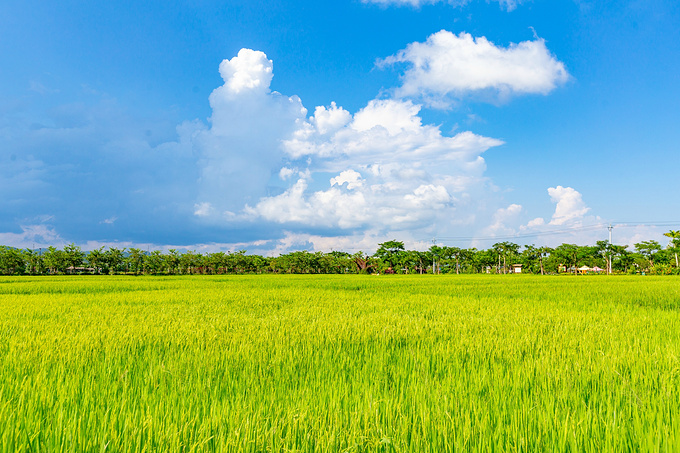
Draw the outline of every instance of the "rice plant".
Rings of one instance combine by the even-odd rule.
[[[8,277],[0,280],[0,452],[54,451],[286,452],[607,451],[680,451],[680,284],[673,277],[391,276],[258,276],[124,277]]]

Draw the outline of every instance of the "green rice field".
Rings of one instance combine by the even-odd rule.
[[[141,277],[112,276],[10,277],[0,279],[0,452],[427,452],[680,451],[680,281],[677,277],[573,276],[379,276],[319,275],[313,276],[239,275],[233,276]]]

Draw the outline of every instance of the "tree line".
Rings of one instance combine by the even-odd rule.
[[[521,264],[522,273],[539,274],[578,273],[583,266],[603,272],[622,273],[680,274],[680,230],[664,233],[670,240],[665,248],[658,241],[649,240],[634,244],[634,251],[625,246],[611,244],[607,241],[599,241],[593,246],[582,246],[564,243],[554,248],[531,245],[522,246],[508,241],[495,243],[490,249],[463,248],[433,245],[426,251],[406,250],[402,241],[392,240],[378,244],[378,248],[373,255],[335,251],[327,253],[320,252],[298,251],[271,257],[249,254],[244,250],[233,252],[198,253],[194,251],[180,252],[171,248],[167,253],[131,248],[102,247],[86,252],[73,243],[60,249],[53,247],[45,249],[22,249],[0,246],[0,274],[7,275],[82,274],[127,274],[140,275],[278,273],[301,274],[376,273],[416,274],[510,273]]]

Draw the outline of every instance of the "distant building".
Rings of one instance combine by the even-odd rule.
[[[518,274],[522,273],[522,264],[513,264],[512,267],[512,273],[514,273]]]

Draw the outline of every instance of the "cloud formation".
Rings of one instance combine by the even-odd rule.
[[[272,90],[273,62],[262,52],[243,48],[237,55],[220,63],[219,69],[223,82],[209,97],[212,113],[208,121],[187,121],[177,126],[174,140],[150,142],[150,131],[108,104],[96,109],[85,106],[65,106],[56,111],[52,125],[22,128],[24,135],[8,135],[12,154],[1,183],[14,194],[0,206],[7,213],[23,198],[31,201],[32,217],[43,214],[55,216],[37,229],[17,227],[35,222],[5,218],[4,230],[15,229],[5,240],[16,244],[39,236],[62,240],[57,231],[83,235],[86,244],[176,244],[184,242],[232,248],[228,244],[250,244],[260,251],[293,247],[347,248],[347,244],[374,244],[395,237],[415,247],[428,246],[426,238],[477,225],[490,225],[490,235],[508,231],[522,212],[521,206],[504,202],[486,176],[485,152],[504,142],[467,131],[445,135],[438,125],[427,124],[421,115],[422,105],[408,98],[373,99],[353,113],[334,103],[315,107],[311,116],[297,96],[287,96]],[[569,212],[579,212],[578,196],[557,186],[555,222],[570,220]]]
[[[269,89],[273,74],[273,63],[261,52],[243,48],[235,57],[220,64],[220,72],[225,84],[213,91],[209,98],[212,111],[209,127],[198,123],[194,128],[191,140],[198,161],[199,173],[197,207],[193,214],[204,219],[224,219],[243,208],[245,203],[254,203],[261,197],[266,196],[270,178],[280,172],[284,153],[281,147],[281,140],[291,136],[299,121],[304,121],[307,112],[297,96],[288,97]],[[217,213],[218,217],[210,216],[212,212]]]
[[[453,100],[472,93],[495,93],[496,96],[505,97],[515,94],[547,94],[569,79],[569,75],[563,63],[557,60],[548,50],[544,40],[524,41],[505,48],[497,46],[483,37],[474,38],[470,34],[462,32],[458,36],[444,29],[428,37],[424,43],[414,42],[396,54],[379,61],[378,65],[383,67],[404,62],[408,66],[402,77],[402,85],[395,91],[398,97],[422,99],[431,106],[443,107],[451,104]]]
[[[490,148],[501,145],[502,141],[465,132],[449,137],[443,135],[438,126],[422,124],[419,105],[404,100],[372,100],[354,115],[332,103],[329,107],[316,107],[314,116],[300,123],[292,138],[283,142],[283,148],[291,160],[280,174],[281,179],[286,179],[294,173],[289,167],[303,168],[297,181],[280,195],[262,198],[259,202],[246,208],[248,216],[282,224],[291,223],[319,227],[344,229],[371,228],[384,231],[423,228],[442,218],[457,222],[469,208],[467,200],[472,192],[485,192],[487,182],[483,175],[486,165],[481,155]],[[327,185],[319,182],[324,177]]]
[[[586,205],[582,199],[582,195],[577,191],[570,187],[557,186],[553,188],[547,188],[552,202],[556,203],[555,211],[550,222],[551,225],[563,225],[575,220],[583,217],[590,209]]]
[[[555,210],[550,221],[546,222],[542,217],[535,218],[519,229],[527,231],[537,228],[556,226],[575,227],[581,227],[586,219],[586,215],[590,210],[583,200],[580,192],[571,187],[557,186],[546,189],[552,202],[555,203]],[[599,221],[599,217],[588,219]]]

